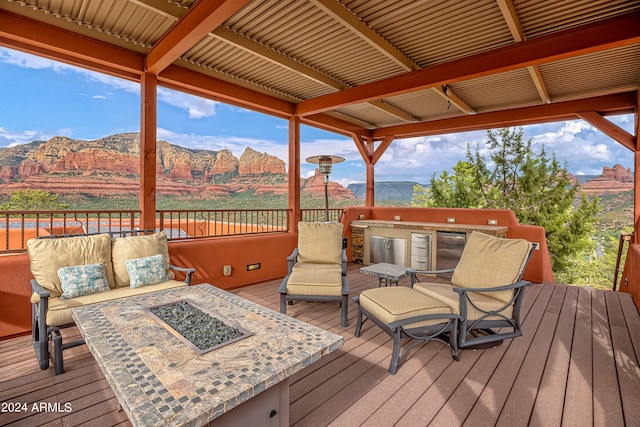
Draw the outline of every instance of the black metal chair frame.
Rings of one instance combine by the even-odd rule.
[[[359,337],[362,329],[362,325],[369,319],[393,338],[393,347],[389,370],[389,374],[395,374],[400,365],[403,358],[412,348],[421,343],[425,343],[431,341],[437,341],[446,345],[449,349],[454,360],[459,361],[459,353],[457,336],[459,320],[462,321],[462,316],[450,313],[434,314],[417,316],[393,322],[387,324],[382,321],[358,304],[358,315],[356,328],[354,333],[355,337]],[[408,328],[404,326],[428,320],[442,321],[431,326]],[[402,338],[409,338],[414,340],[402,350]],[[359,295],[353,298],[354,302],[359,303]],[[363,320],[363,315],[366,316]]]
[[[299,295],[287,293],[287,283],[295,265],[297,262],[298,248],[295,248],[292,253],[287,259],[288,263],[288,272],[282,281],[279,289],[280,297],[280,312],[286,315],[286,307],[288,303],[292,304],[295,301],[326,302],[338,301],[341,307],[341,325],[344,327],[348,326],[348,301],[349,293],[347,277],[347,260],[345,248],[341,250],[341,285],[342,287],[340,296],[330,295]]]
[[[459,349],[470,348],[481,348],[500,345],[503,340],[522,336],[520,313],[526,288],[531,285],[530,281],[522,280],[522,276],[537,245],[534,242],[523,267],[515,283],[502,286],[486,288],[471,288],[451,287],[453,291],[459,294],[460,314],[462,318],[459,323],[458,340]],[[495,292],[513,290],[513,297],[497,310],[483,310],[473,299],[473,294]],[[432,274],[436,271],[416,270],[408,270],[411,281],[411,288],[419,281],[417,274]],[[471,320],[468,319],[469,305],[482,314],[479,318]],[[504,313],[512,306],[512,311],[510,317]],[[456,269],[440,270],[437,272],[452,272]],[[498,332],[496,328],[503,328]]]

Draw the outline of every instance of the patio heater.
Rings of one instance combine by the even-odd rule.
[[[332,165],[343,162],[345,160],[343,157],[330,155],[318,155],[306,158],[306,162],[314,164],[318,164],[318,168],[320,173],[323,177],[324,188],[325,198],[325,221],[329,220],[328,186],[329,176],[332,171]]]

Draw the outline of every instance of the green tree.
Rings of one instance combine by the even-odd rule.
[[[33,210],[65,210],[69,205],[59,202],[60,195],[41,190],[19,190],[11,193],[10,200],[0,205],[0,210],[20,210],[24,211]]]
[[[412,206],[492,208],[512,209],[521,224],[539,225],[545,228],[552,265],[558,279],[575,263],[576,257],[584,257],[584,252],[592,250],[594,243],[592,239],[597,214],[600,208],[597,197],[590,199],[583,195],[576,201],[580,185],[571,182],[566,167],[561,167],[555,156],[549,157],[544,149],[539,152],[534,151],[530,140],[524,142],[522,128],[487,131],[488,140],[487,147],[489,152],[486,158],[477,145],[474,151],[467,147],[467,160],[458,162],[453,169],[453,174],[444,172],[438,177],[432,176],[429,188],[415,188]]]

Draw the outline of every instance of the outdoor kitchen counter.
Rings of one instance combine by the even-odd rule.
[[[492,235],[500,237],[505,237],[508,230],[508,226],[487,225],[447,223],[435,223],[429,222],[407,221],[382,220],[355,220],[350,223],[351,227],[361,227],[359,228],[374,227],[389,228],[418,230],[426,230],[470,233],[473,231],[480,231]]]
[[[288,425],[288,377],[343,345],[342,337],[264,307],[208,284],[201,284],[73,309],[73,316],[87,344],[133,426],[205,425],[213,420],[219,425]],[[201,355],[197,353],[166,329],[145,310],[149,307],[180,301],[186,300],[232,325],[254,334],[245,338]]]

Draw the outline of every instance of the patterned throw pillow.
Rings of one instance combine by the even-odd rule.
[[[105,269],[103,264],[89,264],[87,265],[71,266],[58,269],[58,274],[63,292],[59,298],[68,299],[110,290],[109,284],[105,275]]]
[[[162,254],[158,254],[149,257],[132,259],[126,260],[125,262],[128,274],[130,278],[130,288],[136,288],[160,283],[170,279],[166,273],[164,262],[164,258]]]

